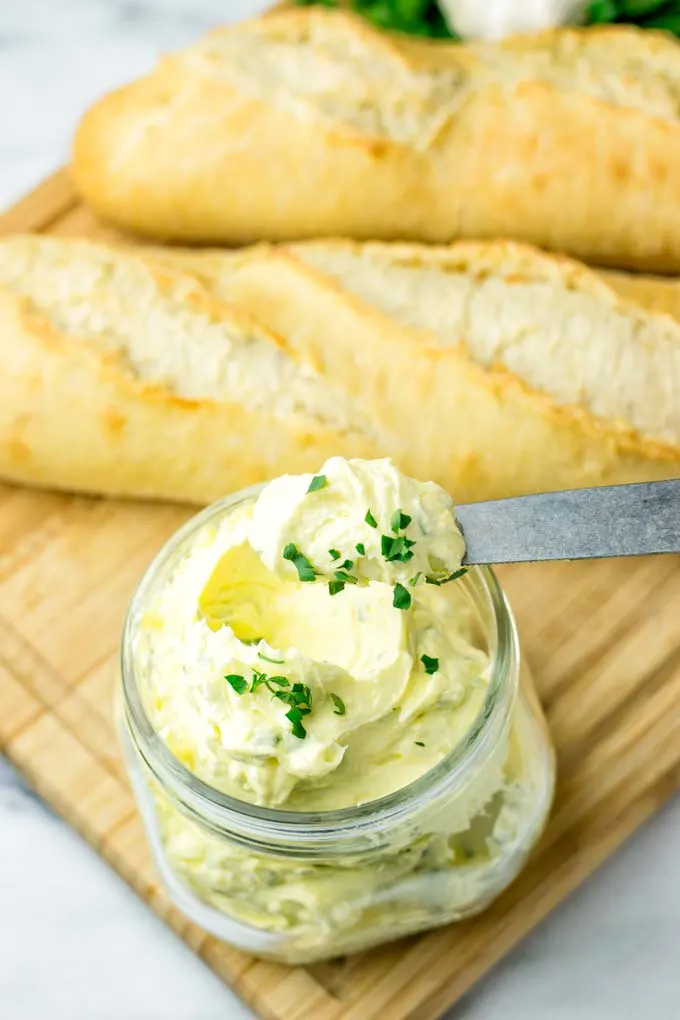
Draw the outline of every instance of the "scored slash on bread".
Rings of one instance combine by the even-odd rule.
[[[74,142],[74,173],[81,192],[99,215],[124,228],[156,239],[236,244],[334,236],[369,239],[447,242],[457,238],[513,238],[603,264],[668,272],[680,271],[680,45],[669,36],[622,25],[558,30],[491,43],[466,44],[427,42],[379,31],[349,12],[311,8],[286,10],[212,32],[190,48],[163,58],[153,73],[106,96],[85,115]]]
[[[327,456],[390,456],[408,474],[441,482],[460,502],[525,492],[680,475],[680,320],[660,309],[678,313],[680,285],[595,273],[574,262],[509,242],[461,243],[445,247],[332,241],[229,252],[127,248],[45,236],[18,236],[0,240],[0,308],[3,372],[0,378],[0,475],[14,480],[92,492],[204,502],[281,473],[317,469]]]

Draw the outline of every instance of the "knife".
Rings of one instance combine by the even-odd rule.
[[[465,565],[583,559],[680,552],[680,479],[587,488],[538,494],[456,506],[455,515],[466,541]]]

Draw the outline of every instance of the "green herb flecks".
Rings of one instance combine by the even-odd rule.
[[[350,8],[378,28],[424,37],[458,39],[456,32],[449,26],[436,0],[351,0]],[[680,36],[680,0],[592,0],[586,7],[584,18],[585,24],[630,23],[644,29],[662,29]],[[340,7],[339,0],[295,0],[299,6],[319,6],[334,9]]]
[[[299,739],[305,739],[307,734],[306,730],[302,723],[302,719],[305,714],[309,714],[309,712],[305,710],[297,708],[292,708],[286,713],[286,717],[291,723],[292,734]]]
[[[441,586],[450,582],[458,579],[465,575],[468,571],[468,567],[463,567],[444,578],[438,579],[433,576],[428,575],[425,579],[426,583],[437,586]]]
[[[303,718],[312,712],[312,695],[309,687],[300,683],[294,683],[290,690],[282,690],[275,693],[274,697],[290,706],[285,718],[290,721],[293,735],[300,739],[305,739],[307,732],[302,722]]]
[[[391,518],[390,527],[395,534],[401,530],[405,530],[412,521],[412,517],[403,513],[400,509],[396,509]]]
[[[349,573],[345,570],[337,570],[334,574],[335,580],[339,582],[355,585],[358,583],[358,579],[356,576]]]
[[[408,562],[413,556],[412,548],[416,542],[403,536],[396,536],[381,535],[381,553],[387,562]]]
[[[374,529],[378,527],[377,522],[369,508],[366,514],[364,519],[367,524]]]
[[[365,554],[365,545],[362,543],[357,543],[355,547],[356,550],[359,555],[364,556]]]
[[[275,664],[282,664],[286,660],[271,657],[262,652],[258,652],[258,657],[268,662]]]
[[[283,558],[293,563],[297,571],[300,582],[313,582],[316,577],[316,573],[310,561],[299,551],[294,543],[288,543],[283,550]]]
[[[332,596],[336,595],[344,590],[345,586],[345,582],[340,580],[336,580],[332,581],[329,581],[328,586],[329,595]]]
[[[468,567],[462,567],[448,576],[442,583],[448,583],[456,580],[464,576],[468,571]]]
[[[419,572],[415,575],[409,579],[409,585],[412,587],[416,587],[422,575],[422,572]]]
[[[243,675],[230,674],[223,677],[237,694],[242,695],[248,690],[248,683]]]
[[[426,746],[424,742],[420,741],[414,741],[415,745],[420,747],[424,747]]]
[[[243,675],[235,674],[226,675],[225,679],[237,694],[255,693],[260,687],[265,687],[274,699],[279,700],[290,707],[285,717],[291,722],[291,730],[294,736],[303,740],[307,734],[301,720],[312,712],[312,693],[308,686],[297,682],[291,685],[287,677],[278,675],[270,676],[263,672],[254,669],[250,684]]]
[[[586,9],[585,20],[587,24],[628,23],[636,25],[640,28],[664,30],[676,35],[680,35],[680,2],[676,0],[591,0]]]
[[[423,654],[420,660],[423,664],[425,671],[428,675],[432,675],[439,670],[439,659],[436,657],[431,657],[426,654]]]
[[[346,714],[346,707],[342,699],[336,694],[331,692],[330,696],[333,702],[334,706],[334,714],[341,715],[341,716]]]
[[[405,587],[399,583],[394,586],[393,607],[402,610],[408,610],[411,605],[411,595]]]
[[[435,0],[352,0],[350,8],[379,28],[387,30],[434,38],[455,38]],[[300,6],[312,6],[316,5],[334,9],[340,6],[338,0],[296,0]]]
[[[341,556],[341,552],[336,549],[332,548],[327,551],[329,551],[329,555],[332,561],[338,560]]]
[[[392,515],[390,525],[394,535],[381,535],[381,553],[387,562],[408,562],[413,556],[412,548],[417,543],[403,535],[399,535],[398,531],[404,531],[412,521],[412,517],[403,513],[398,507]]]
[[[318,475],[313,477],[307,490],[307,494],[323,489],[328,485],[328,481],[326,475]]]
[[[250,692],[253,693],[262,685],[266,686],[272,695],[276,694],[275,687],[285,687],[289,686],[289,682],[287,678],[282,676],[269,676],[265,673],[254,669],[250,688]]]

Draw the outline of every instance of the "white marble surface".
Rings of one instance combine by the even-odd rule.
[[[11,769],[0,761],[0,1020],[114,1020],[245,1020],[252,1015],[150,913],[84,844],[29,792]],[[459,1020],[639,1020],[676,1020],[680,1015],[680,801],[676,800],[511,956],[452,1013]],[[215,23],[253,13],[264,4],[247,0],[1,0],[0,13],[0,203],[7,204],[67,157],[69,138],[81,110],[100,93],[146,69],[160,50],[176,47]]]

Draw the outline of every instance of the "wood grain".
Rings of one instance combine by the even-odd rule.
[[[155,875],[119,755],[112,712],[112,694],[122,616],[136,581],[158,548],[189,513],[176,507],[94,500],[0,486],[0,746],[46,800],[56,808],[195,952],[266,1020],[435,1020],[606,859],[636,827],[680,787],[680,562],[671,556],[632,561],[509,567],[499,573],[517,614],[524,650],[531,661],[558,750],[559,778],[555,809],[542,844],[520,879],[482,917],[350,958],[297,969],[255,960],[206,935],[171,906]],[[1,231],[33,230],[70,235],[113,237],[78,201],[66,170],[59,171],[8,212],[0,223]]]

